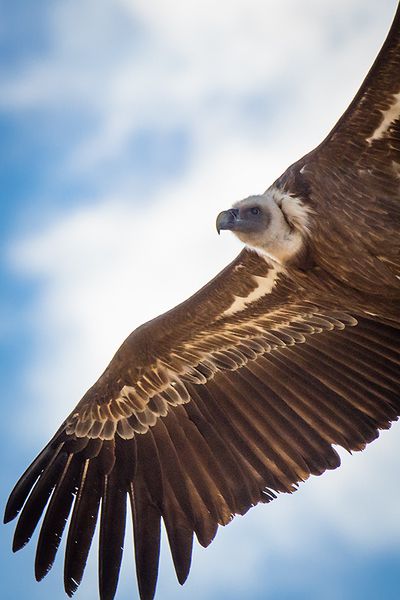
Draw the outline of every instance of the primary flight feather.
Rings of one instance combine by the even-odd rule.
[[[293,165],[262,195],[250,196],[217,216],[217,230],[231,230],[246,245],[241,254],[204,288],[172,310],[138,328],[126,339],[98,381],[91,387],[16,485],[6,507],[5,522],[19,515],[12,548],[17,551],[28,542],[43,512],[44,517],[37,543],[35,577],[42,580],[52,565],[69,516],[63,585],[71,596],[81,581],[97,520],[100,524],[99,559],[99,592],[101,600],[112,600],[118,583],[128,498],[133,517],[137,579],[141,600],[151,600],[155,594],[160,546],[160,526],[163,519],[178,580],[183,584],[190,569],[193,533],[204,547],[213,540],[218,528],[256,504],[273,500],[279,492],[293,492],[299,482],[341,464],[334,445],[359,451],[400,416],[400,7],[384,45],[352,104],[320,146]]]

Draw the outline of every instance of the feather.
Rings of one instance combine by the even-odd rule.
[[[102,491],[102,478],[99,472],[99,457],[92,460],[87,459],[82,465],[80,477],[80,482],[75,500],[68,533],[65,555],[64,572],[64,585],[66,593],[70,596],[75,592],[81,581],[86,563],[96,524]]]
[[[38,581],[42,579],[49,571],[53,564],[61,539],[71,508],[75,496],[78,479],[81,469],[81,464],[73,454],[69,454],[62,473],[58,481],[46,512],[44,520],[41,529],[37,546],[35,565],[35,576]]]
[[[135,554],[136,569],[139,591],[141,600],[152,600],[155,592],[158,570],[160,543],[161,514],[160,510],[151,500],[140,474],[135,477],[135,485],[131,484],[129,490],[129,496],[131,504],[134,532]]]
[[[36,458],[19,479],[10,495],[6,506],[4,518],[4,523],[8,523],[16,517],[26,500],[35,482],[39,476],[45,469],[48,465],[59,453],[62,447],[62,443],[55,447],[53,445],[51,441]]]
[[[99,588],[101,600],[113,600],[116,591],[122,557],[125,529],[126,511],[127,483],[121,478],[119,473],[114,469],[111,473],[104,478],[104,487],[102,495],[101,517],[100,524],[99,557]]]
[[[46,468],[37,481],[23,509],[18,521],[14,536],[13,547],[14,552],[22,548],[28,542],[32,535],[40,518],[44,508],[56,484],[57,480],[64,468],[68,456],[64,453],[58,453],[53,455]]]
[[[186,515],[182,510],[179,504],[174,491],[169,483],[166,481],[165,490],[165,496],[163,510],[163,519],[165,524],[171,552],[178,581],[181,585],[186,581],[190,568],[192,551],[193,535],[193,527]]]

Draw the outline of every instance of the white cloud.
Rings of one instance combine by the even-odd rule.
[[[162,130],[180,125],[187,126],[200,153],[227,138],[266,137],[268,130],[264,127],[243,128],[243,104],[254,95],[273,105],[266,108],[265,121],[273,130],[274,137],[283,136],[287,145],[288,139],[296,139],[304,131],[297,125],[299,113],[316,135],[310,134],[312,145],[331,124],[331,114],[339,115],[349,99],[345,91],[354,73],[365,74],[377,50],[371,42],[374,38],[383,39],[394,0],[385,0],[386,11],[374,9],[374,3],[361,0],[322,3],[312,0],[300,3],[255,0],[224,3],[191,1],[177,4],[160,1],[152,2],[124,0],[111,4],[103,0],[87,0],[78,4],[60,3],[51,8],[48,15],[50,51],[42,60],[29,62],[2,82],[1,104],[12,109],[31,107],[57,108],[67,112],[77,105],[89,112],[96,125],[70,153],[68,165],[73,171],[94,168],[123,152],[132,136],[143,126]],[[330,110],[316,111],[310,99],[320,98],[322,106],[327,98],[320,91],[331,87]],[[281,122],[279,105],[291,104],[293,95],[296,99],[296,110],[286,110]],[[268,118],[269,109],[281,128],[279,135]],[[354,28],[354,19],[363,15],[363,29]],[[352,78],[350,96],[360,81]],[[334,40],[341,33],[340,44]],[[302,85],[307,73],[307,86]]]
[[[215,228],[216,214],[234,200],[246,195],[258,181],[258,192],[264,183],[264,164],[273,163],[268,151],[236,146],[226,150],[225,154],[207,156],[182,180],[162,190],[150,204],[130,203],[128,199],[106,198],[91,206],[78,209],[30,238],[19,241],[10,254],[14,267],[26,276],[34,277],[43,282],[39,303],[34,312],[35,326],[41,341],[41,350],[32,364],[32,379],[42,404],[47,400],[50,407],[54,405],[54,391],[63,380],[75,383],[73,390],[75,397],[96,378],[123,339],[134,327],[181,302],[224,267],[240,250],[240,244],[230,236],[218,238]],[[71,389],[57,391],[60,414],[62,399],[65,400],[64,412],[71,403]],[[47,378],[43,379],[43,367]]]
[[[236,0],[232,3],[190,2],[175,5],[163,2],[104,2],[88,0],[79,4],[59,3],[48,17],[53,40],[51,53],[40,63],[29,65],[6,82],[2,103],[19,110],[31,106],[64,108],[71,100],[85,112],[90,106],[97,118],[96,129],[67,151],[69,170],[98,169],[106,158],[123,158],[129,138],[144,123],[158,130],[183,121],[195,144],[194,157],[183,174],[144,197],[115,183],[118,192],[76,209],[22,239],[15,240],[9,258],[18,274],[40,280],[41,288],[31,314],[37,346],[27,377],[27,387],[32,403],[25,406],[26,427],[18,432],[20,443],[43,442],[104,367],[119,343],[135,326],[175,305],[203,284],[237,254],[239,246],[232,238],[215,236],[214,221],[217,212],[241,197],[262,191],[291,162],[315,145],[334,123],[362,79],[383,38],[396,2],[384,2],[385,10],[363,0],[327,2],[269,2]],[[343,544],[363,552],[388,547],[399,539],[400,523],[397,500],[400,490],[395,461],[400,449],[394,430],[361,455],[348,459],[341,470],[307,482],[294,497],[282,497],[268,507],[259,507],[221,531],[208,551],[197,550],[192,575],[180,597],[202,598],[218,585],[224,591],[260,579],[260,571],[274,565],[266,576],[272,586],[286,579],[281,566],[289,562],[300,581],[305,564],[328,549],[330,541],[340,537]],[[247,92],[263,95],[267,89],[273,98],[278,121],[267,131],[260,120],[250,126],[238,105]],[[175,596],[175,584],[163,565],[161,581],[166,597]],[[364,9],[368,18],[359,29],[345,25]],[[90,575],[82,596],[88,598],[93,579]],[[126,39],[134,25],[137,39]],[[343,36],[337,44],[331,41],[338,32]],[[280,100],[273,94],[288,93]]]

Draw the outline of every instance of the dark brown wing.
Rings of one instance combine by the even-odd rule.
[[[51,568],[68,515],[72,509],[67,540],[65,567],[65,589],[70,596],[81,580],[99,512],[100,516],[99,571],[100,598],[107,600],[114,597],[119,572],[125,525],[126,500],[129,496],[133,516],[137,575],[141,599],[150,599],[154,596],[158,566],[161,518],[165,523],[177,576],[184,583],[190,568],[193,532],[204,547],[211,542],[218,528],[259,502],[270,502],[278,492],[293,492],[300,481],[340,465],[333,443],[350,450],[360,450],[400,415],[398,366],[400,345],[399,322],[380,316],[372,317],[348,299],[342,301],[327,282],[324,295],[303,277],[303,283],[295,283],[284,270],[246,250],[212,282],[181,306],[138,329],[127,339],[99,381],[93,386],[16,486],[7,505],[6,520],[14,518],[22,507],[14,538],[14,551],[22,547],[30,538],[43,511],[45,515],[37,545],[36,576],[40,580]]]
[[[315,217],[311,225],[314,256],[319,265],[336,274],[344,283],[365,292],[384,291],[390,295],[398,288],[400,275],[400,23],[400,10],[399,6],[389,34],[378,56],[355,98],[340,120],[326,138],[317,148],[290,167],[276,183],[278,187],[290,193],[304,198],[308,206],[314,209]]]

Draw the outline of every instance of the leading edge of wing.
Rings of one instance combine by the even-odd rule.
[[[158,570],[161,519],[164,522],[179,583],[183,583],[189,573],[194,533],[204,547],[212,541],[219,525],[226,525],[235,514],[242,514],[259,502],[269,502],[280,492],[293,492],[306,477],[339,466],[340,460],[332,445],[339,444],[350,451],[361,449],[400,415],[398,374],[400,341],[399,325],[361,314],[330,309],[308,300],[283,273],[278,274],[269,292],[256,298],[254,291],[260,283],[256,278],[238,304],[235,286],[226,309],[208,322],[203,312],[196,319],[193,298],[176,309],[181,318],[185,310],[188,316],[181,328],[172,328],[173,310],[151,323],[146,331],[156,346],[164,339],[165,344],[158,356],[151,355],[151,343],[139,357],[140,369],[134,364],[138,347],[131,336],[120,357],[112,361],[111,378],[121,386],[136,387],[141,375],[141,403],[125,394],[124,402],[111,402],[107,395],[115,391],[106,377],[100,380],[17,484],[7,506],[6,520],[11,520],[22,508],[14,538],[14,551],[27,544],[40,518],[45,513],[38,541],[35,567],[36,579],[41,579],[51,568],[69,515],[64,577],[65,589],[70,596],[81,582],[97,519],[100,514],[99,587],[101,600],[112,600],[116,591],[123,546],[127,500],[129,496],[133,519],[137,576],[141,599],[148,600],[154,597]],[[246,252],[223,272],[216,286],[216,303],[242,264],[252,265],[258,274],[247,278],[267,277],[271,266]],[[71,429],[71,420],[77,412],[86,418],[99,414],[103,406],[108,426],[94,431]],[[125,418],[133,433],[114,425]],[[128,416],[120,416],[133,404],[135,411]],[[187,328],[192,314],[192,334]],[[228,311],[235,304],[240,310]],[[246,304],[243,298],[254,298]]]

